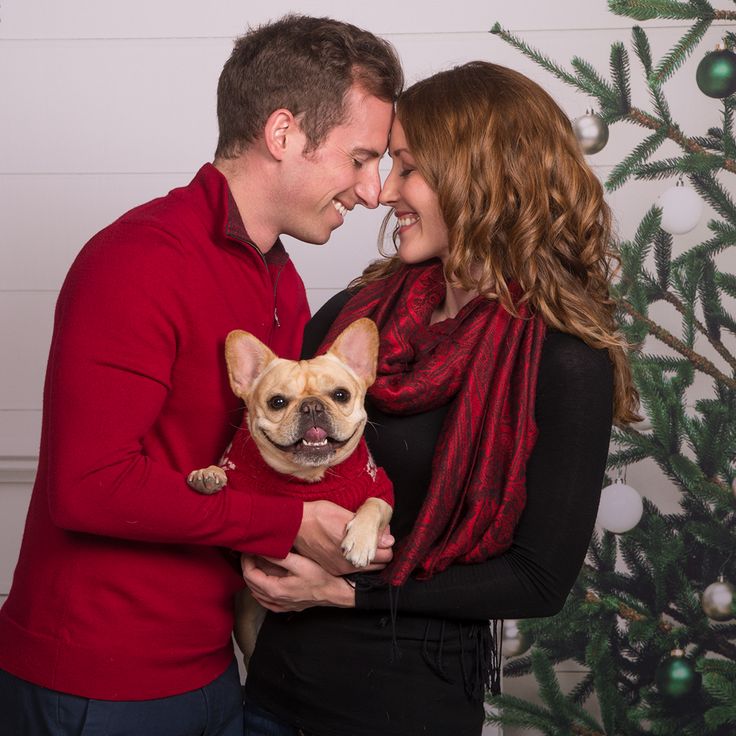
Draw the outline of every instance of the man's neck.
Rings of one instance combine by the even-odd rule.
[[[234,159],[215,159],[213,164],[225,177],[238,210],[249,237],[264,255],[275,245],[279,235],[276,228],[270,224],[270,203],[272,199],[264,187],[259,186],[259,182],[268,181],[267,177],[257,174],[257,163],[250,161],[248,155],[244,154]]]

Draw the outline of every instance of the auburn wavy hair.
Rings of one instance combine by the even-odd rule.
[[[610,246],[612,235],[611,213],[604,199],[602,185],[585,161],[568,117],[539,85],[514,70],[483,61],[475,61],[436,74],[409,87],[397,99],[397,114],[417,169],[435,193],[449,233],[449,254],[444,271],[449,284],[499,300],[510,313],[517,314],[508,286],[513,280],[523,288],[523,301],[528,301],[550,327],[578,336],[593,348],[607,348],[615,368],[614,419],[619,425],[637,421],[639,403],[627,356],[628,347],[616,327],[614,302],[608,289],[617,261]],[[381,279],[402,267],[397,254],[372,263],[355,284]],[[384,242],[390,212],[380,234]]]

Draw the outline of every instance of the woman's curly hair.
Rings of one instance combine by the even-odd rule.
[[[638,396],[634,387],[624,339],[617,330],[614,301],[608,291],[616,260],[610,246],[612,234],[611,216],[600,182],[585,161],[569,120],[552,98],[536,83],[514,70],[477,60],[434,75],[411,86],[400,95],[396,109],[417,169],[436,194],[449,234],[449,255],[444,272],[450,284],[498,299],[510,313],[517,313],[507,285],[513,281],[522,287],[524,301],[528,301],[550,327],[578,336],[592,347],[608,349],[615,368],[614,419],[623,424],[638,420]],[[397,254],[373,263],[356,282],[363,283],[384,277],[402,267]],[[388,219],[382,229],[382,241]]]

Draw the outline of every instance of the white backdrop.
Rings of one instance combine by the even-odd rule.
[[[332,2],[328,0],[255,2],[175,0],[128,0],[124,3],[103,3],[92,0],[4,0],[0,7],[0,333],[2,377],[0,384],[0,601],[10,585],[37,455],[43,378],[55,300],[68,265],[89,237],[129,208],[188,182],[202,163],[211,160],[216,141],[215,92],[218,74],[230,51],[233,39],[248,27],[290,11],[337,17],[367,28],[394,42],[401,56],[408,83],[450,65],[473,59],[486,59],[511,66],[533,77],[552,93],[572,119],[594,102],[562,84],[487,31],[498,21],[565,67],[573,55],[582,56],[606,74],[610,44],[621,39],[630,49],[630,21],[610,14],[605,1],[488,0]],[[286,242],[304,278],[313,310],[344,285],[375,255],[378,226],[383,212],[356,209],[325,247]],[[665,88],[675,117],[686,134],[697,135],[718,122],[719,102],[701,95],[694,80],[697,61],[719,40],[724,28],[712,27],[699,50]],[[610,197],[622,237],[631,236],[642,215],[672,182],[632,183]],[[645,134],[640,128],[613,126],[609,145],[589,161],[602,179]],[[670,487],[654,468],[644,465],[629,469],[628,482],[665,507],[672,502]],[[686,24],[671,21],[645,23],[655,57],[670,49]],[[640,70],[632,53],[634,104],[648,107]],[[704,239],[707,210],[697,230],[676,240],[676,247]],[[523,683],[506,683],[515,689],[529,687]],[[674,146],[663,153],[674,156]]]

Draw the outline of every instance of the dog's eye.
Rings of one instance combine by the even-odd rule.
[[[268,404],[271,409],[278,410],[284,409],[288,404],[288,400],[284,396],[280,395],[275,395],[268,400]]]
[[[347,389],[339,388],[334,391],[332,395],[334,400],[339,403],[346,403],[350,398],[350,393]]]

